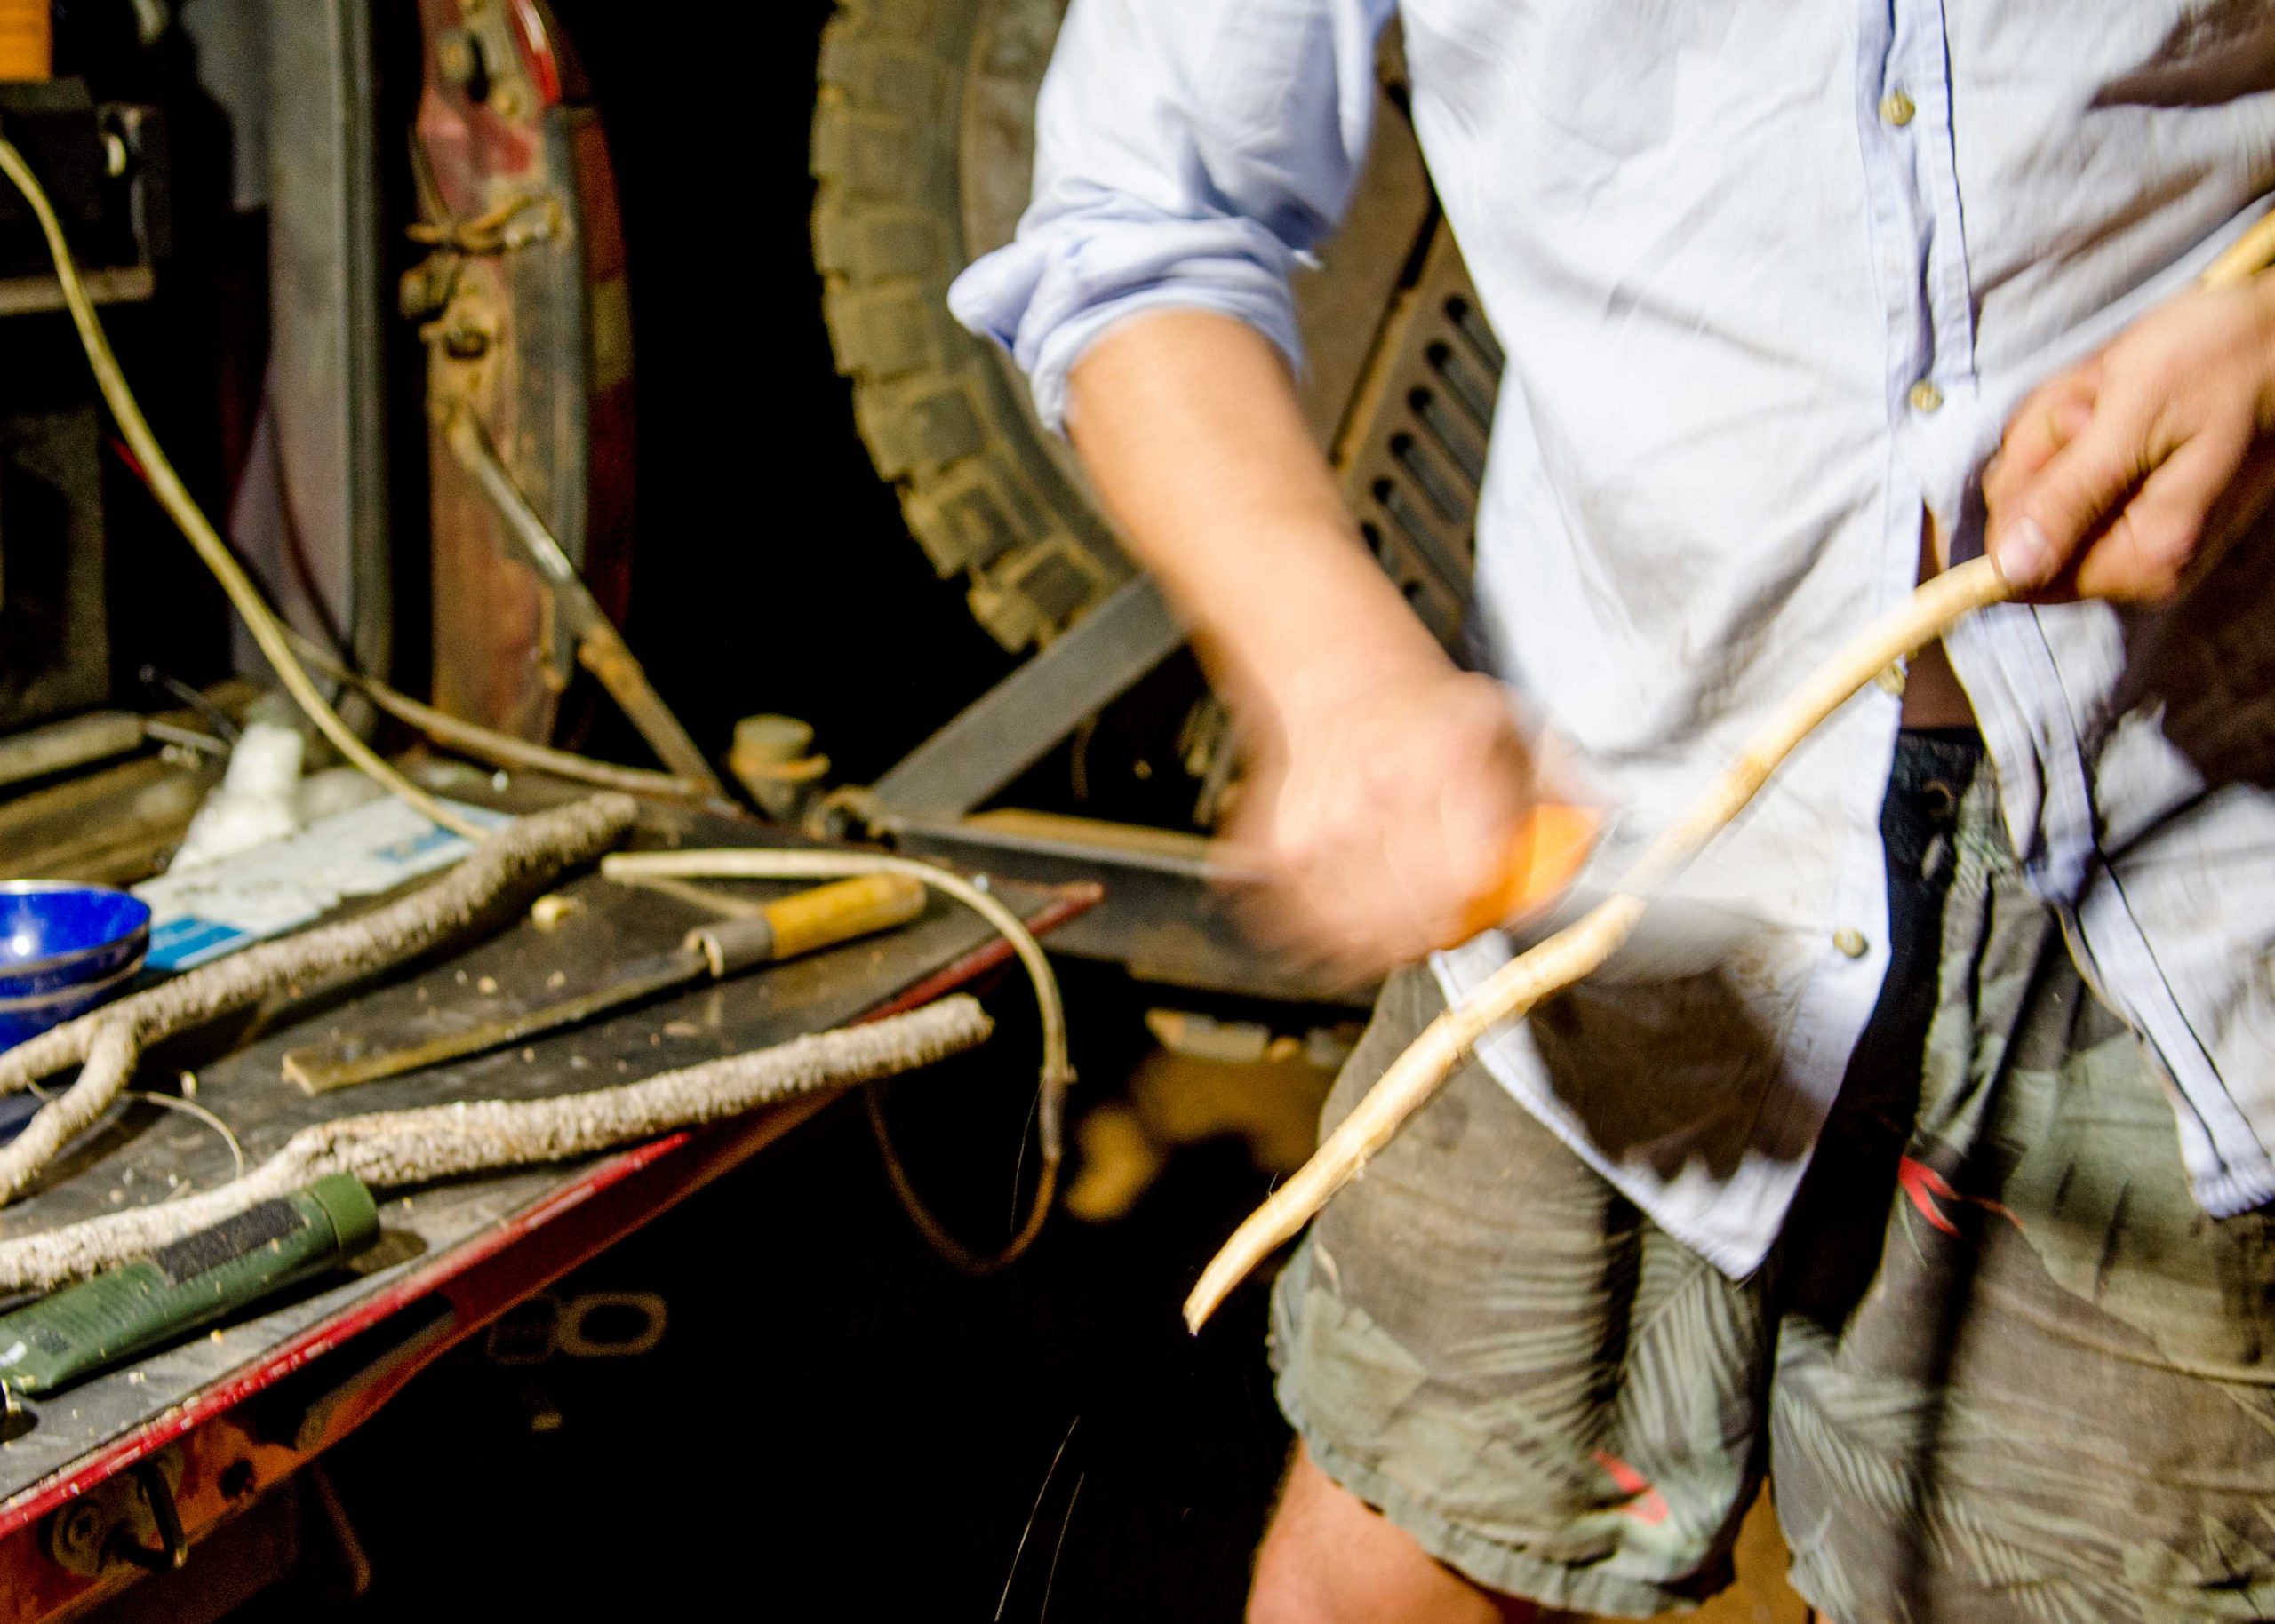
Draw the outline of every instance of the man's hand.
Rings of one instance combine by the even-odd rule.
[[[2140,321],[2094,359],[2042,385],[2017,410],[1984,478],[1990,552],[2016,588],[2040,600],[2083,596],[2151,601],[2167,597],[2255,519],[2275,489],[2275,279],[2263,277],[2238,288],[2186,292]]]
[[[1534,761],[1501,685],[1436,658],[1290,699],[1279,710],[1279,736],[1265,747],[1260,770],[1245,792],[1231,838],[1260,877],[1250,912],[1257,929],[1336,978],[1356,984],[1473,933],[1473,909],[1500,877],[1533,801]]]

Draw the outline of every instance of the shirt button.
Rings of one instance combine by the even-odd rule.
[[[1939,408],[1944,399],[1939,389],[1929,380],[1923,378],[1912,385],[1907,395],[1912,409],[1923,413],[1932,413]]]
[[[1880,115],[1888,124],[1899,128],[1908,125],[1915,115],[1916,107],[1912,99],[1901,88],[1890,92],[1882,98],[1879,105]]]
[[[1843,927],[1833,934],[1832,942],[1837,950],[1848,958],[1862,959],[1868,951],[1868,944],[1863,934],[1852,927]]]

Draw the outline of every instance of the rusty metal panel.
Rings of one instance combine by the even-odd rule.
[[[518,486],[614,619],[627,605],[632,492],[633,357],[623,238],[605,135],[547,12],[526,0],[420,0],[423,79],[413,142],[429,258],[404,281],[403,305],[427,340],[429,405],[458,398],[472,404]],[[575,662],[574,640],[557,624],[547,589],[506,537],[500,515],[435,434],[430,439],[435,702],[451,713],[537,740],[550,738]]]
[[[346,632],[359,665],[385,674],[391,649],[392,577],[384,434],[384,369],[370,0],[281,0],[267,6],[271,354],[266,406],[275,438],[281,528],[275,545],[299,552],[330,620]],[[279,560],[264,572],[274,581],[292,577]]]

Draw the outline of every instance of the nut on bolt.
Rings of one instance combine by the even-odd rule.
[[[58,1513],[51,1535],[51,1554],[62,1564],[75,1570],[93,1559],[104,1531],[103,1519],[94,1505],[83,1499]]]
[[[480,96],[474,87],[484,77],[484,65],[479,42],[465,29],[451,29],[442,33],[435,41],[435,59],[438,70],[448,83]]]

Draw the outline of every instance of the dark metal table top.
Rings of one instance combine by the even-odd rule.
[[[557,888],[584,904],[550,931],[524,916],[464,951],[393,974],[323,1005],[289,1007],[265,1024],[221,1037],[229,1052],[156,1056],[195,1070],[196,1103],[228,1123],[251,1166],[305,1125],[339,1116],[460,1099],[540,1097],[624,1082],[843,1023],[911,992],[928,998],[1002,959],[1000,943],[976,915],[935,896],[921,919],[899,931],[635,1007],[596,1023],[403,1077],[311,1097],[281,1077],[284,1051],[346,1031],[377,1031],[402,1041],[572,996],[604,979],[611,966],[672,945],[704,915],[692,903],[585,874]],[[449,1274],[542,1225],[551,1213],[675,1150],[688,1134],[601,1158],[429,1187],[383,1201],[383,1240],[348,1270],[316,1282],[282,1305],[229,1323],[39,1402],[30,1428],[0,1445],[0,1538],[187,1428],[410,1302]],[[0,1213],[0,1235],[20,1234],[217,1184],[232,1176],[232,1153],[217,1130],[183,1112],[136,1103],[77,1147],[36,1194]],[[1001,885],[998,894],[1041,927],[1079,912],[1092,898],[1034,886]],[[721,837],[721,829],[679,828],[674,843]],[[794,888],[755,884],[732,888],[758,899]],[[1026,1068],[1031,1056],[1005,1055],[1002,1064]]]

